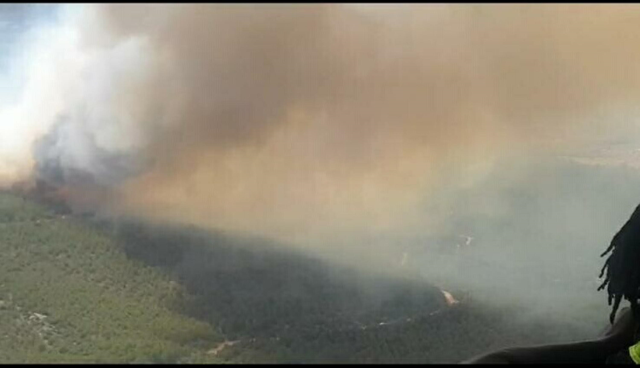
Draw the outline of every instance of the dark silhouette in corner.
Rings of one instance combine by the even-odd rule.
[[[592,364],[615,363],[640,364],[640,346],[638,330],[640,318],[637,302],[640,288],[640,206],[637,206],[630,218],[614,236],[609,246],[601,256],[609,254],[599,275],[606,278],[597,290],[603,290],[606,286],[608,295],[608,302],[612,307],[610,318],[611,326],[599,337],[590,341],[571,343],[505,349],[482,355],[464,362],[471,364],[485,364],[494,363],[513,364],[522,363],[533,364],[556,363],[579,363]],[[618,319],[614,318],[623,298],[630,302],[631,307],[623,310]]]

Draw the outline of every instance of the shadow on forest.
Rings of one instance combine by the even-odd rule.
[[[417,363],[456,362],[487,350],[517,344],[530,344],[565,340],[572,332],[540,323],[525,325],[514,323],[510,316],[517,312],[464,303],[456,308],[447,308],[443,295],[438,289],[423,282],[368,275],[356,270],[336,266],[290,250],[264,240],[240,238],[189,228],[157,226],[135,222],[101,223],[119,241],[128,257],[163,270],[184,286],[187,294],[179,308],[181,312],[209,323],[230,340],[254,338],[264,342],[252,344],[251,349],[235,349],[240,352],[257,351],[264,355],[245,359],[249,361],[266,361],[320,363],[334,362],[355,363]]]
[[[438,289],[425,283],[364,274],[358,271],[336,266],[280,247],[265,240],[235,238],[191,228],[163,227],[131,222],[112,224],[112,229],[129,257],[165,270],[184,286],[190,297],[183,307],[186,313],[220,327],[224,333],[232,337],[241,335],[270,336],[285,330],[324,328],[331,329],[358,328],[363,325],[425,315],[445,306],[444,298]]]

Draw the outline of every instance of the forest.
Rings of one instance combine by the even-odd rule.
[[[542,324],[514,327],[507,310],[497,311],[469,298],[449,307],[439,289],[422,281],[367,274],[288,250],[269,241],[186,227],[154,225],[131,219],[103,219],[75,216],[4,191],[0,196],[0,358],[3,363],[140,363],[266,363],[270,362],[293,363],[421,363],[456,362],[486,350],[516,343],[523,344],[570,338],[572,331],[565,329],[561,334]]]

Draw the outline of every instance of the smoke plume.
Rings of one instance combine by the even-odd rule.
[[[502,188],[522,183],[536,157],[575,154],[620,139],[635,143],[640,138],[635,107],[640,96],[640,7],[636,5],[172,5],[91,5],[64,7],[58,23],[34,30],[25,39],[25,58],[17,64],[25,77],[17,98],[0,107],[0,181],[8,186],[19,181],[40,180],[66,189],[68,201],[117,214],[128,214],[262,235],[313,248],[325,246],[354,251],[362,262],[378,253],[372,251],[380,243],[398,253],[393,236],[433,232],[449,227],[447,211],[428,210],[474,187],[499,170]],[[469,202],[468,212],[499,213],[502,201]]]
[[[635,44],[640,8],[632,6],[480,6],[432,5],[386,6],[304,5],[91,5],[74,12],[38,43],[21,103],[2,110],[8,116],[12,108],[20,110],[3,124],[13,129],[12,119],[21,121],[17,151],[31,167],[51,167],[36,162],[55,160],[60,172],[81,170],[118,192],[122,207],[288,238],[307,237],[309,232],[332,233],[337,229],[389,226],[427,195],[443,172],[491,164],[497,156],[522,154],[523,150],[568,148],[604,133],[606,125],[593,120],[596,114],[607,115],[607,108],[628,109],[637,97],[639,72]],[[31,143],[49,129],[46,146],[33,153]]]

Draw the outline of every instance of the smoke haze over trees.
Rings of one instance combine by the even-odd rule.
[[[497,308],[519,306],[523,320],[547,315],[586,334],[606,323],[606,298],[596,293],[601,252],[640,200],[640,127],[637,101],[640,97],[640,5],[586,5],[582,4],[502,5],[441,4],[373,5],[88,4],[80,5],[0,6],[0,47],[7,52],[0,62],[0,187],[35,189],[39,196],[73,212],[116,221],[129,217],[153,226],[192,226],[210,231],[269,239],[288,250],[360,271],[428,282],[431,286],[455,290]],[[594,326],[579,326],[581,319]]]

